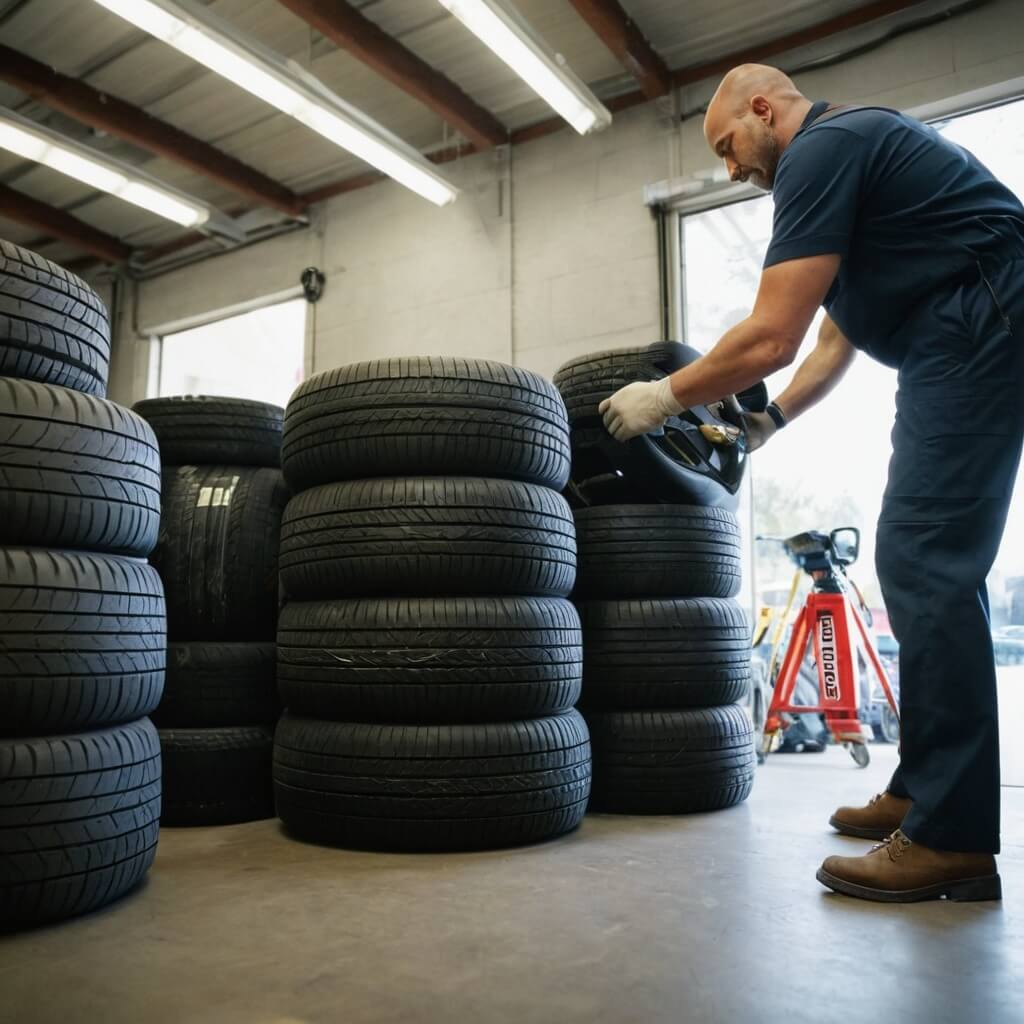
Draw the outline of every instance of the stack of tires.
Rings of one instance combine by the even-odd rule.
[[[707,811],[731,806],[744,800],[751,791],[756,764],[750,715],[736,702],[746,698],[751,684],[750,624],[733,597],[740,587],[740,537],[736,516],[723,508],[649,502],[649,494],[658,492],[657,480],[648,480],[640,503],[595,504],[574,508],[580,559],[575,598],[582,619],[585,657],[581,706],[591,732],[594,763],[592,811],[661,814]],[[555,376],[568,409],[575,445],[577,428],[585,445],[593,444],[593,432],[601,429],[596,408],[599,400],[634,379],[656,379],[664,374],[643,358],[644,349],[574,359]]]
[[[443,358],[410,358],[356,364],[319,375],[300,386],[287,406],[283,451],[284,476],[297,493],[286,510],[282,531],[281,578],[285,600],[278,635],[278,686],[287,709],[275,736],[274,771],[277,812],[292,834],[310,840],[363,848],[419,851],[493,848],[546,839],[575,829],[584,815],[590,786],[590,751],[586,724],[573,708],[581,685],[580,621],[568,597],[575,579],[576,557],[572,513],[559,493],[569,469],[568,428],[563,404],[554,386],[536,375],[493,362]]]
[[[110,345],[108,315],[99,297],[80,279],[35,254],[0,240],[0,758],[0,928],[33,925],[97,909],[129,891],[143,878],[155,856],[160,816],[161,766],[157,731],[146,717],[160,702],[165,662],[165,605],[159,577],[144,561],[156,541],[159,527],[159,451],[152,430],[135,414],[105,399]]]
[[[220,825],[273,817],[271,766],[273,729],[280,711],[275,678],[275,637],[278,605],[277,565],[281,518],[288,495],[279,466],[283,409],[265,403],[233,398],[190,396],[144,400],[133,408],[150,423],[159,439],[164,463],[162,485],[163,514],[159,542],[150,559],[164,581],[168,614],[167,678],[163,699],[152,716],[159,729],[164,765],[164,825]]]

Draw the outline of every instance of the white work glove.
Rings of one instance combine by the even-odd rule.
[[[770,440],[779,429],[775,422],[768,413],[758,412],[744,412],[741,417],[746,439],[746,449],[748,453],[760,448]]]
[[[623,442],[660,428],[669,417],[679,415],[684,408],[673,395],[669,375],[657,381],[649,382],[634,382],[622,388],[600,404],[598,410],[608,431],[616,440]]]

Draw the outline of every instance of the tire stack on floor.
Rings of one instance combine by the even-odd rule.
[[[581,705],[591,732],[594,762],[592,810],[616,813],[674,814],[727,808],[747,798],[752,786],[756,763],[750,718],[738,703],[750,689],[751,632],[746,615],[733,599],[740,587],[740,539],[737,518],[723,509],[679,504],[614,504],[575,508],[580,563],[575,596],[584,629],[584,675]],[[567,404],[575,444],[577,426],[588,445],[601,425],[596,412],[600,400],[632,380],[649,380],[664,376],[636,350],[606,353],[571,361],[554,378]]]
[[[156,730],[146,717],[160,701],[165,663],[165,605],[160,579],[143,560],[156,542],[159,526],[160,457],[153,431],[135,414],[105,399],[110,344],[108,316],[100,298],[80,279],[33,253],[0,240],[0,758],[0,929],[38,924],[97,909],[126,893],[142,879],[154,858],[158,838],[161,790],[160,753]]]
[[[411,358],[356,364],[319,375],[300,386],[288,404],[282,466],[295,495],[284,516],[281,553],[282,588],[286,597],[278,637],[280,691],[287,708],[275,735],[275,794],[278,814],[294,836],[360,848],[417,851],[495,848],[540,840],[571,831],[582,819],[590,790],[590,752],[585,722],[575,710],[581,675],[580,626],[569,595],[575,576],[575,542],[571,511],[559,493],[569,469],[568,431],[563,402],[549,381],[502,364],[469,359]]]
[[[280,712],[275,675],[275,637],[278,605],[277,564],[281,518],[288,494],[279,466],[283,409],[244,399],[191,396],[144,400],[134,409],[150,423],[159,439],[164,463],[162,486],[163,516],[159,542],[150,560],[164,581],[168,611],[168,664],[164,699],[152,716],[159,729],[164,761],[164,825],[218,825],[273,817],[271,766],[273,728]]]

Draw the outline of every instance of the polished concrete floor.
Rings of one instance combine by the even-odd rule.
[[[832,835],[825,822],[835,803],[863,798],[883,787],[896,752],[876,746],[873,764],[861,772],[839,748],[822,755],[776,756],[761,770],[750,802],[728,812],[686,819],[589,817],[579,832],[561,841],[514,851],[452,856],[368,855],[301,844],[285,837],[273,821],[216,829],[164,830],[154,870],[144,886],[118,904],[90,916],[0,941],[0,1018],[3,1022],[250,1024],[619,1024],[873,1021],[992,1024],[1024,1021],[1024,789],[1004,790],[1004,854],[999,862],[1007,898],[1000,903],[883,907],[829,894],[813,878],[825,854],[863,850],[866,844]]]

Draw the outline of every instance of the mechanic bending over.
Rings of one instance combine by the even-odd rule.
[[[735,179],[773,191],[774,228],[752,314],[729,331],[704,358],[660,381],[631,383],[599,406],[608,430],[621,441],[656,429],[671,415],[748,387],[792,361],[819,305],[828,311],[814,349],[768,412],[743,415],[751,450],[831,392],[859,349],[898,371],[897,409],[887,487],[877,528],[877,572],[900,651],[901,762],[885,792],[862,808],[839,808],[830,823],[841,832],[882,841],[862,857],[828,857],[816,876],[828,888],[854,896],[894,903],[933,898],[998,899],[1002,893],[994,855],[999,852],[999,759],[996,684],[985,580],[999,547],[1020,456],[1024,411],[1024,205],[971,154],[910,117],[881,107],[837,107],[805,98],[786,75],[769,66],[743,65],[727,73],[708,108],[704,126],[707,141]],[[864,416],[873,416],[872,396],[864,395]]]

